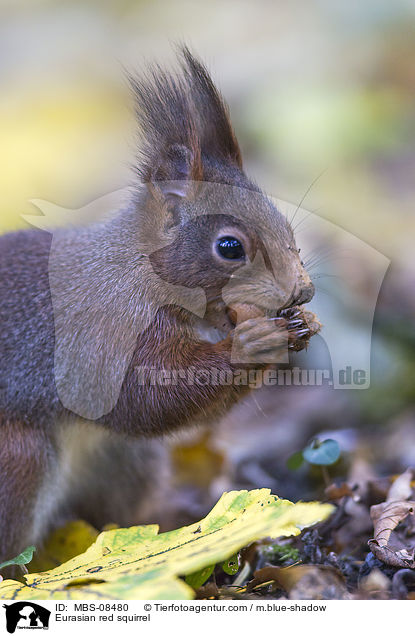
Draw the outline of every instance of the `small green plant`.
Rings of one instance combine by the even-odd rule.
[[[213,573],[215,568],[215,563],[185,577],[185,582],[196,590],[207,582],[210,577]],[[231,575],[237,574],[239,567],[239,553],[237,553],[220,564],[221,567],[226,574]]]
[[[297,451],[290,456],[287,461],[287,467],[292,470],[297,470],[303,465],[304,461],[311,465],[321,466],[323,478],[326,485],[330,483],[327,467],[336,463],[340,457],[341,451],[338,442],[332,439],[319,440],[318,438],[314,438],[302,451]]]
[[[303,449],[302,453],[305,460],[311,464],[323,466],[328,466],[336,463],[340,456],[341,451],[338,442],[332,439],[328,439],[321,441],[315,438],[308,446]]]
[[[29,546],[24,550],[20,554],[13,558],[0,564],[0,569],[4,568],[8,566],[18,565],[26,575],[28,571],[26,565],[32,560],[34,552],[36,550],[35,546]]]
[[[297,451],[290,456],[287,461],[287,467],[293,470],[299,469],[304,462],[304,460],[311,465],[328,466],[336,463],[340,456],[341,452],[338,442],[332,439],[319,440],[318,438],[314,438],[302,451]]]
[[[265,545],[260,548],[260,552],[263,558],[273,565],[289,564],[293,564],[299,560],[299,550],[289,545],[271,544],[269,545]]]

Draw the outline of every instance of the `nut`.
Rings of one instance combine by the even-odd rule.
[[[256,318],[260,317],[264,315],[263,311],[256,306],[256,305],[244,303],[234,303],[228,307],[228,314],[229,318],[234,325],[244,322],[249,319]]]

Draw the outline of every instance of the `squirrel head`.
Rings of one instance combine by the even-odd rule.
[[[138,117],[143,133],[143,143],[136,171],[142,184],[136,205],[145,212],[141,217],[145,233],[157,236],[165,246],[151,253],[150,260],[155,273],[170,284],[204,288],[207,300],[206,320],[215,326],[230,327],[227,310],[233,305],[242,303],[258,307],[270,316],[285,308],[307,302],[313,297],[314,287],[301,261],[291,226],[269,198],[244,174],[240,149],[230,122],[228,110],[206,69],[186,48],[182,48],[180,72],[174,75],[155,68],[142,80],[130,78],[136,99]]]

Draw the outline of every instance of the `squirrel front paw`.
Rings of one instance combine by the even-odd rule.
[[[272,318],[263,316],[249,318],[238,324],[233,331],[231,357],[232,362],[265,364],[282,363],[288,362],[288,350],[299,351],[307,347],[311,337],[320,331],[321,324],[315,314],[300,307],[295,307],[282,311],[279,316]]]
[[[237,325],[234,330],[232,340],[231,361],[236,363],[255,364],[253,363],[264,364],[280,363],[288,361],[288,355],[289,333],[286,319],[279,317],[275,318],[260,317],[248,319]]]

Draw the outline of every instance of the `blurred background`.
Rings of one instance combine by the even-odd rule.
[[[415,202],[415,4],[414,0],[315,1],[229,0],[194,1],[86,0],[0,0],[0,232],[28,226],[20,215],[36,213],[30,199],[46,199],[67,208],[78,207],[127,183],[137,142],[130,95],[123,69],[138,71],[149,61],[173,62],[175,42],[185,41],[206,62],[229,104],[248,173],[273,196],[302,206],[352,233],[390,259],[391,264],[380,293],[373,330],[371,387],[365,391],[337,390],[327,387],[283,387],[258,389],[211,432],[196,432],[171,440],[176,500],[174,525],[203,514],[224,489],[267,486],[283,497],[298,499],[323,497],[328,478],[312,465],[286,466],[288,458],[305,447],[315,435],[339,441],[341,457],[330,470],[329,479],[349,480],[385,476],[415,464],[415,332],[414,206]],[[363,297],[374,284],[370,273],[355,263]],[[356,339],[347,344],[358,347],[359,314],[354,315]],[[329,269],[337,257],[332,251],[324,266]],[[330,294],[330,282],[325,282],[320,292]],[[312,366],[313,346],[305,363]]]

